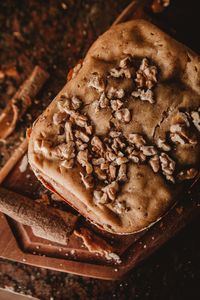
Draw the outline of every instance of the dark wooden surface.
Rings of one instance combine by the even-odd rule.
[[[1,278],[0,282],[1,286],[10,285],[15,288],[43,299],[50,299],[51,296],[57,299],[105,299],[105,295],[109,293],[111,298],[124,299],[144,298],[155,299],[198,299],[200,295],[198,284],[200,277],[199,270],[200,264],[198,232],[199,222],[198,220],[146,262],[131,273],[126,281],[115,283],[109,283],[98,280],[87,279],[40,269],[32,268],[14,263],[3,261],[0,266]],[[36,50],[35,59],[49,68],[50,73],[54,75],[51,84],[48,88],[52,89],[54,94],[60,89],[59,85],[64,82],[65,74],[65,70],[72,66],[63,62],[66,57],[67,44],[63,43],[55,43],[50,46],[51,37],[58,38],[65,27],[71,31],[65,34],[65,42],[72,39],[73,32],[77,39],[74,43],[76,47],[71,46],[67,58],[70,62],[83,56],[89,45],[99,32],[105,30],[112,22],[119,11],[126,3],[121,1],[116,4],[116,1],[97,1],[89,2],[85,1],[69,2],[67,9],[64,9],[66,15],[58,22],[57,18],[63,13],[63,4],[51,1],[51,6],[45,5],[41,0],[40,7],[30,1],[31,7],[28,8],[22,5],[23,1],[17,6],[15,1],[8,1],[0,6],[1,12],[0,20],[4,21],[2,29],[2,35],[4,43],[0,45],[3,54],[0,59],[5,60],[9,55],[6,51],[8,44],[14,55],[9,58],[10,62],[16,61],[19,63],[21,56],[19,55],[20,49],[24,49],[22,45],[12,41],[12,26],[16,26],[17,20],[21,23],[25,22],[25,30],[28,25],[28,38],[37,45]],[[31,22],[42,30],[48,32],[52,24],[57,25],[55,32],[44,37],[41,33],[37,34],[34,27],[30,25]],[[54,69],[44,60],[48,58],[56,60]],[[25,54],[32,62],[31,49],[26,48]],[[47,49],[47,57],[40,51],[42,46]],[[71,29],[70,21],[75,22],[76,26]],[[100,17],[105,9],[107,18]],[[181,8],[179,14],[179,18],[182,19]],[[55,49],[55,44],[60,46],[60,49]],[[87,32],[83,34],[82,27]],[[194,9],[191,4],[190,2],[190,9]],[[57,50],[59,55],[54,56]],[[194,24],[194,18],[190,21]],[[180,1],[173,1],[180,4]],[[183,36],[187,41],[187,36]],[[183,13],[185,8],[183,4]],[[8,14],[9,18],[5,19]],[[23,65],[23,57],[21,64]]]

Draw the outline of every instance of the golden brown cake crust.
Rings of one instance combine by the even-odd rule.
[[[200,126],[199,122],[200,90],[200,59],[194,52],[171,38],[153,25],[143,20],[136,20],[114,26],[97,39],[88,52],[82,64],[76,68],[74,75],[35,123],[30,137],[29,148],[29,161],[38,178],[44,176],[45,180],[75,208],[95,223],[114,233],[131,233],[144,229],[160,218],[170,207],[188,179],[193,179],[198,172],[199,160],[199,136]],[[111,180],[107,170],[99,175],[107,176],[105,180],[98,182],[97,177],[98,168],[94,165],[92,156],[97,150],[92,139],[95,135],[101,139],[108,150],[108,144],[116,138],[109,137],[111,131],[120,132],[120,138],[127,146],[122,147],[118,158],[122,156],[124,160],[121,172],[125,169],[125,179],[119,179],[119,169],[121,165],[116,158],[104,164],[114,166],[118,173],[118,178]],[[55,151],[61,143],[65,143],[73,147],[73,155],[66,161]],[[88,148],[88,155],[86,164],[76,148],[83,144],[82,153]],[[115,181],[116,194],[110,196],[107,186]],[[106,196],[106,200],[98,202],[94,195],[94,190],[102,192],[97,194]],[[77,125],[77,119],[85,114],[87,119],[85,125]],[[72,105],[72,98],[74,110],[66,110],[66,100]],[[83,180],[94,177],[94,182],[88,181],[85,187]],[[137,144],[138,138],[143,139],[143,144]],[[82,139],[86,139],[84,143],[76,145]],[[70,129],[71,123],[75,122],[74,129]],[[87,136],[80,136],[80,131],[84,132]],[[65,138],[64,142],[62,141],[63,129]],[[90,132],[90,124],[94,132]],[[101,152],[102,157],[106,154]]]

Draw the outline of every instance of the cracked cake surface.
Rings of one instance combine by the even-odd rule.
[[[111,232],[120,234],[131,233],[142,230],[157,221],[172,205],[179,197],[182,190],[186,188],[197,175],[199,171],[200,107],[200,58],[191,50],[171,38],[149,22],[142,20],[136,20],[114,26],[96,40],[88,52],[83,62],[76,67],[71,78],[45,111],[34,123],[29,142],[29,161],[36,175],[46,186],[59,194],[72,206],[94,223]]]

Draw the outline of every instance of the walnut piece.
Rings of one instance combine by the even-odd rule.
[[[59,125],[63,123],[67,118],[67,116],[66,112],[62,112],[60,111],[56,113],[53,115],[53,124],[55,125]]]
[[[162,150],[167,152],[171,150],[171,146],[167,144],[165,140],[161,138],[158,138],[157,143],[158,148],[162,149]]]
[[[172,124],[170,127],[170,137],[172,141],[172,142],[177,143],[182,145],[187,144],[197,144],[197,139],[194,137],[192,135],[189,129],[185,127],[187,126],[187,125],[180,123],[176,123],[178,124]]]
[[[93,188],[94,184],[93,183],[93,178],[92,176],[87,174],[88,175],[84,175],[81,171],[80,173],[81,179],[83,183],[86,188],[87,189],[89,189]]]
[[[172,160],[166,153],[162,152],[159,158],[160,158],[161,166],[161,170],[162,168],[163,173],[167,179],[173,182],[174,182],[174,179],[172,175],[173,175],[175,168],[175,161]]]
[[[151,103],[151,104],[155,103],[155,102],[152,90],[148,89],[146,91],[143,89],[138,89],[137,91],[133,91],[131,94],[132,96],[136,98],[140,98],[140,100],[145,101],[147,101]]]
[[[104,91],[105,89],[105,85],[103,79],[101,78],[100,77],[97,73],[93,73],[95,74],[92,74],[90,78],[88,83],[88,87],[91,87],[95,89],[100,93]]]
[[[130,135],[129,133],[128,140],[131,144],[133,144],[138,148],[139,148],[145,145],[146,143],[146,142],[142,136],[142,135],[135,133],[131,133]]]
[[[105,194],[106,192],[110,200],[114,201],[116,199],[116,195],[119,189],[119,184],[115,181],[112,182],[112,183],[104,187],[102,190],[103,192],[104,190]]]
[[[73,141],[74,137],[73,139],[72,124],[70,121],[67,121],[65,124],[65,132],[66,142]]]
[[[156,174],[160,169],[160,160],[158,155],[154,155],[154,156],[150,158],[149,163],[152,168],[152,169]]]
[[[94,136],[91,141],[91,145],[94,147],[92,149],[93,151],[101,154],[104,153],[104,147],[102,142],[98,136]]]
[[[127,178],[127,165],[124,163],[120,165],[117,178],[117,181],[124,182],[126,182]]]
[[[192,121],[195,126],[200,133],[200,112],[198,111],[192,111],[191,114]]]
[[[137,72],[136,73],[136,77],[135,81],[138,88],[143,88],[152,89],[155,85],[157,82],[157,67],[149,64],[149,62],[147,58],[144,58],[142,61],[140,66]]]
[[[96,175],[99,180],[106,180],[107,178],[107,176],[104,170],[103,171],[100,167],[96,166],[94,167],[94,171]]]
[[[90,139],[87,134],[79,130],[76,130],[75,133],[75,137],[81,140],[85,143],[88,143]]]
[[[178,180],[182,181],[186,180],[190,180],[195,178],[197,176],[198,172],[195,168],[189,168],[191,169],[184,170],[178,173],[177,176]]]
[[[155,147],[153,146],[141,146],[141,148],[140,149],[145,156],[152,156],[158,153],[157,152],[157,151]]]
[[[93,198],[95,203],[98,205],[99,204],[106,204],[108,202],[108,198],[107,193],[103,192],[104,191],[94,190],[93,194],[94,198]]]
[[[86,168],[86,172],[87,174],[91,174],[93,170],[93,168],[91,164],[89,163],[88,158],[88,149],[81,151],[78,152],[77,156],[77,160],[81,165],[81,166]]]
[[[116,111],[120,109],[123,105],[123,102],[121,100],[117,99],[118,100],[111,100],[111,102],[110,102],[112,110]]]
[[[125,96],[125,92],[122,88],[118,89],[114,87],[110,87],[107,93],[107,97],[110,99],[120,99],[124,97]]]
[[[131,119],[131,116],[130,112],[127,108],[123,108],[121,109],[117,111],[116,111],[114,115],[117,120],[120,121],[127,123],[129,123]]]

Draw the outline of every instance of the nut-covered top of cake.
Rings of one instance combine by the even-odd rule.
[[[170,207],[179,196],[180,191],[197,176],[199,166],[200,130],[200,58],[189,49],[171,38],[153,25],[143,20],[137,20],[114,26],[104,34],[100,36],[90,49],[83,62],[75,67],[72,78],[45,111],[34,124],[29,145],[29,160],[38,178],[48,183],[77,209],[82,205],[81,213],[95,223],[112,232],[119,233],[130,233],[144,229],[159,219]]]

